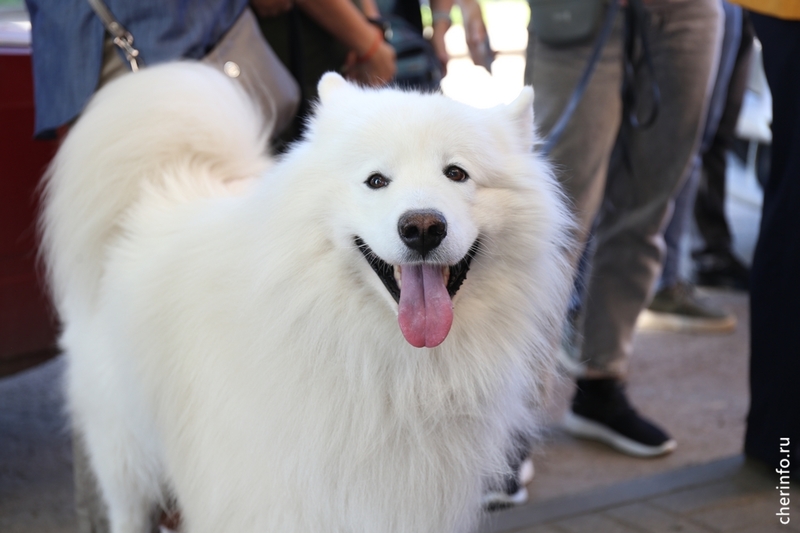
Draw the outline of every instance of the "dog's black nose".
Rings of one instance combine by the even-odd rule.
[[[438,246],[447,235],[447,224],[443,215],[435,210],[408,211],[401,217],[398,223],[398,231],[401,238],[408,247],[420,253],[423,257]]]

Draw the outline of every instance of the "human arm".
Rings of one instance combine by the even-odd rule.
[[[431,39],[431,43],[437,56],[442,64],[442,72],[446,75],[447,66],[449,55],[446,49],[444,38],[445,34],[451,25],[450,13],[454,4],[454,0],[430,0],[431,7],[433,18],[432,26],[433,32]]]
[[[466,41],[471,59],[475,65],[484,66],[488,70],[494,58],[494,54],[488,45],[488,36],[481,7],[477,0],[455,0],[461,10],[465,33]]]
[[[350,0],[297,0],[298,7],[352,51],[351,58],[348,62],[348,77],[371,86],[384,85],[392,79],[396,70],[395,52],[384,40],[380,29],[369,22],[364,14],[360,12]]]

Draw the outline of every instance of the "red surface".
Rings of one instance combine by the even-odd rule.
[[[53,347],[55,336],[53,313],[43,290],[36,257],[36,239],[37,187],[41,176],[57,146],[55,141],[33,141],[34,108],[30,56],[17,50],[12,53],[0,49],[0,361]]]

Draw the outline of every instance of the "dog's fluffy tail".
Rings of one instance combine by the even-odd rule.
[[[93,302],[103,275],[107,246],[119,231],[119,224],[124,214],[140,197],[144,187],[161,186],[165,174],[182,177],[179,183],[169,185],[182,198],[196,196],[208,188],[208,180],[230,181],[256,176],[268,166],[266,151],[267,135],[258,109],[233,82],[210,67],[197,63],[184,62],[157,66],[116,79],[97,93],[67,137],[47,172],[44,183],[44,207],[40,222],[43,253],[56,305],[63,318],[81,310],[64,308],[73,304],[84,305]]]

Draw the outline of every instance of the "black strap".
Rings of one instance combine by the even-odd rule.
[[[647,128],[654,123],[659,113],[661,99],[660,90],[656,80],[655,71],[652,59],[648,34],[649,16],[643,5],[641,0],[629,0],[629,8],[627,12],[625,42],[624,77],[623,82],[623,107],[627,120],[633,128]],[[652,105],[647,116],[644,120],[639,120],[638,99],[636,84],[636,79],[644,66],[650,79],[650,90],[652,97]],[[641,57],[636,60],[636,47],[637,37],[641,44]]]
[[[626,28],[624,48],[624,69],[622,94],[623,102],[623,111],[629,123],[635,128],[645,128],[651,126],[658,116],[661,100],[660,90],[656,80],[648,33],[649,18],[641,0],[629,0],[629,7],[626,13]],[[556,123],[544,141],[541,152],[547,156],[563,133],[586,89],[605,45],[612,31],[615,17],[619,7],[619,0],[611,0],[599,33],[586,66],[568,102]],[[637,74],[642,68],[642,61],[649,72],[652,104],[649,114],[645,120],[639,120],[637,96],[635,82]],[[642,56],[637,62],[635,51],[637,36],[642,48]]]

